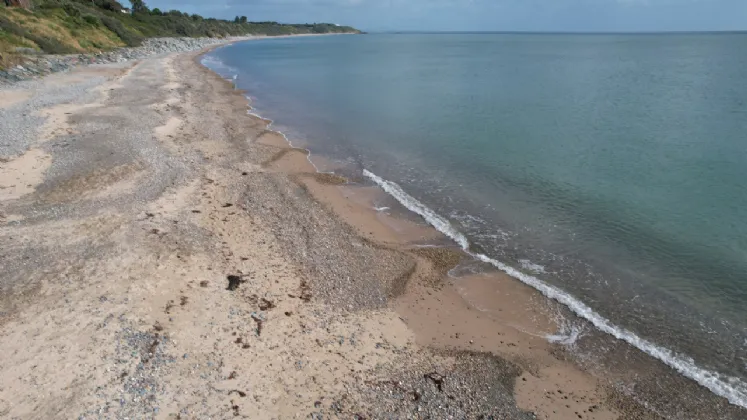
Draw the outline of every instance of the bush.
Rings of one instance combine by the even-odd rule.
[[[115,0],[96,0],[95,2],[96,6],[105,10],[107,10],[115,12],[121,12],[123,8],[123,7],[120,3]]]
[[[90,14],[86,14],[82,16],[82,19],[87,23],[93,26],[99,26],[100,22],[99,18],[96,16]]]
[[[66,3],[63,5],[63,9],[68,16],[75,17],[79,17],[81,16],[81,12],[79,8],[74,4],[70,3]]]
[[[37,4],[37,7],[41,9],[54,9],[61,8],[63,7],[63,3],[61,1],[57,0],[46,0]]]
[[[190,29],[187,25],[182,22],[177,22],[175,26],[175,31],[178,35],[186,37],[191,35],[191,33]]]

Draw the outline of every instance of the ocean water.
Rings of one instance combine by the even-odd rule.
[[[377,184],[405,206],[427,220],[484,263],[501,269],[564,305],[598,329],[645,352],[732,403],[747,408],[747,47],[746,34],[598,35],[463,34],[382,34],[374,35],[264,40],[236,44],[213,51],[203,62],[248,92],[256,112],[271,119],[293,142],[336,162],[343,170]]]

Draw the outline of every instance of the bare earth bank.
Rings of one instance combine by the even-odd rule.
[[[325,418],[442,418],[579,419],[654,418],[607,389],[598,380],[554,356],[556,350],[543,336],[556,330],[545,303],[532,291],[499,274],[468,277],[453,285],[445,273],[464,256],[447,248],[422,248],[415,244],[440,240],[434,230],[407,220],[390,220],[369,208],[370,191],[333,176],[316,174],[302,150],[289,148],[282,136],[267,129],[266,122],[248,115],[245,97],[220,78],[199,65],[194,53],[147,59],[136,63],[87,68],[46,78],[32,90],[0,93],[0,111],[36,125],[20,146],[0,148],[0,355],[0,418]]]

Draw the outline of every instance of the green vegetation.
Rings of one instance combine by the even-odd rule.
[[[0,67],[16,62],[19,49],[32,49],[40,52],[56,54],[100,51],[125,46],[138,46],[145,38],[156,37],[221,37],[247,35],[266,35],[270,36],[300,34],[341,33],[359,33],[354,28],[329,24],[282,24],[275,22],[250,22],[246,16],[237,17],[231,21],[192,15],[175,10],[165,12],[158,9],[150,10],[143,0],[131,0],[131,11],[115,0],[35,0],[29,10],[19,7],[7,7],[5,1],[0,0]]]

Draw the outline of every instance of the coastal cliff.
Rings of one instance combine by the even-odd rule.
[[[141,1],[135,2],[132,10],[113,0],[63,0],[9,1],[0,2],[0,73],[0,79],[15,80],[27,79],[35,74],[42,74],[67,69],[67,59],[59,60],[51,59],[51,65],[37,64],[40,55],[50,61],[49,55],[77,55],[75,62],[95,62],[106,61],[107,54],[114,53],[120,55],[107,61],[116,61],[128,53],[122,48],[153,47],[153,38],[196,38],[201,47],[225,38],[241,36],[276,36],[341,33],[361,33],[355,28],[326,23],[300,24],[284,24],[276,22],[252,22],[245,16],[238,16],[232,20],[215,19],[173,10],[169,11],[151,10]],[[155,52],[166,52],[156,48]]]

